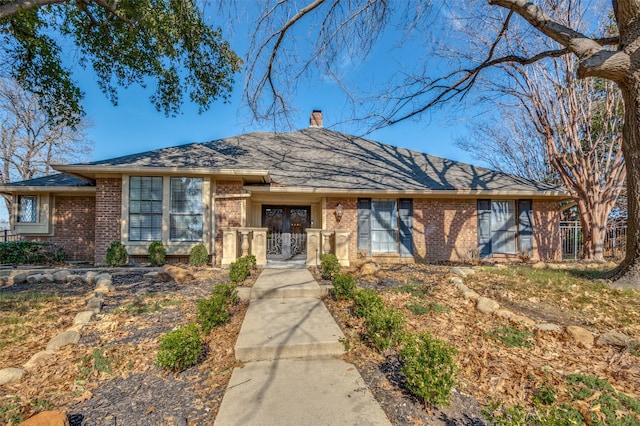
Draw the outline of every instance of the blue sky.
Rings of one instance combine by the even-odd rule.
[[[274,126],[267,123],[250,123],[248,111],[243,107],[241,94],[245,78],[244,74],[237,75],[235,88],[229,104],[215,103],[210,110],[199,115],[195,105],[184,104],[182,115],[170,119],[156,111],[149,101],[152,91],[135,86],[119,90],[119,106],[113,106],[100,91],[91,72],[78,69],[76,74],[80,87],[85,93],[84,107],[93,126],[88,130],[88,137],[96,144],[89,160],[100,160],[170,146],[193,142],[202,142],[253,131],[274,131]],[[409,121],[368,134],[367,138],[394,145],[404,147],[455,160],[473,163],[469,155],[453,146],[454,139],[466,132],[466,126],[456,121],[448,105],[442,111],[422,117],[420,121]],[[346,123],[338,127],[331,127],[346,117],[345,96],[334,82],[320,77],[315,84],[301,83],[290,105],[298,112],[292,121],[294,129],[308,127],[310,113],[314,109],[323,110],[325,126],[347,133],[356,134],[360,131],[355,125]],[[393,43],[393,34],[389,35],[371,55],[367,62],[354,64],[347,59],[342,70],[346,78],[371,85],[383,80],[398,66],[398,62],[388,60]],[[250,31],[250,24],[236,21],[223,30],[233,49],[240,55],[245,55]],[[419,45],[414,52],[409,45],[398,59],[409,62],[420,56]]]

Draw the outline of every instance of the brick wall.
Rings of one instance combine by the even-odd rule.
[[[326,216],[326,229],[331,230],[339,229],[351,231],[349,237],[349,258],[352,261],[357,259],[357,229],[358,225],[357,216],[357,198],[328,198],[326,204],[327,213]],[[343,215],[339,223],[335,215],[335,210],[338,203],[342,204],[343,210]]]
[[[242,194],[243,182],[240,180],[218,180],[216,183],[215,216],[215,253],[216,263],[220,264],[222,257],[223,238],[222,229],[228,227],[240,227],[242,224],[242,211],[243,199],[239,198],[223,198],[224,195]]]
[[[413,221],[414,233],[414,252],[416,260],[432,262],[443,261],[460,261],[469,259],[473,252],[477,247],[477,209],[476,200],[452,199],[414,199],[414,217]]]
[[[44,241],[54,243],[63,247],[65,251],[65,259],[73,261],[88,261],[92,262],[94,259],[94,247],[95,235],[94,231],[95,215],[95,198],[92,196],[55,196],[55,213],[53,218],[54,228],[54,236],[26,236],[25,239],[32,241]]]
[[[121,219],[122,197],[122,181],[120,177],[117,178],[96,178],[96,185],[95,224],[95,252],[94,261],[99,264],[104,262],[107,249],[111,242],[121,240]]]
[[[533,200],[534,248],[537,248],[538,259],[543,260],[551,260],[560,261],[562,257],[560,235],[560,214],[558,210],[558,201],[543,201]]]

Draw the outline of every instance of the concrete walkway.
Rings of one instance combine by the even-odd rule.
[[[391,425],[354,366],[338,358],[344,353],[344,346],[340,341],[344,336],[319,296],[324,293],[307,269],[264,269],[250,292],[251,301],[235,347],[236,359],[245,362],[243,367],[235,367],[214,425]]]

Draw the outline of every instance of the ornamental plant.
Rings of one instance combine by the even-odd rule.
[[[166,250],[163,245],[162,241],[153,241],[150,245],[148,249],[148,257],[151,265],[155,266],[164,265],[166,258]]]
[[[338,273],[333,277],[332,281],[333,289],[332,293],[334,297],[338,300],[345,299],[350,299],[352,298],[357,287],[355,277],[350,274],[342,274]]]
[[[206,265],[209,259],[208,251],[204,244],[198,244],[192,248],[190,253],[189,260],[189,264],[192,266],[202,266]]]
[[[194,322],[185,326],[179,327],[163,335],[160,339],[160,348],[158,352],[156,364],[161,367],[176,372],[181,372],[192,366],[197,364],[202,353],[203,342],[198,328]]]
[[[323,279],[333,279],[334,276],[340,273],[341,267],[339,263],[338,258],[333,254],[322,254],[320,256],[322,275]]]
[[[113,241],[108,247],[105,259],[108,266],[117,267],[125,265],[128,263],[128,254],[125,246],[121,242],[117,241]]]
[[[449,404],[451,393],[457,382],[457,368],[454,359],[458,349],[441,340],[433,337],[428,333],[408,333],[403,337],[400,352],[400,358],[403,363],[402,371],[406,377],[408,389],[427,404],[440,406]]]

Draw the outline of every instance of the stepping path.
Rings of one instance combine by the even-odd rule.
[[[351,425],[390,425],[388,419],[354,366],[338,358],[344,353],[343,334],[324,304],[319,298],[324,292],[307,269],[264,269],[250,292],[250,303],[235,348],[236,358],[246,364],[234,369],[215,422],[216,426],[235,425],[328,425],[332,424]]]

